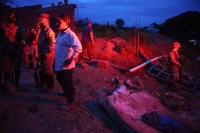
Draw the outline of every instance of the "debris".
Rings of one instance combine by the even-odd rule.
[[[122,84],[123,84],[123,81],[121,80],[117,77],[113,78],[110,80],[117,85]]]
[[[117,90],[113,92],[113,95],[129,95],[130,93],[126,88],[126,86],[122,84],[123,85],[121,85],[116,89]]]
[[[166,92],[165,95],[169,97],[171,97],[176,100],[184,100],[184,97],[180,96],[176,93]]]
[[[84,63],[82,63],[81,66],[83,69],[86,69],[90,66],[88,64]]]
[[[53,98],[55,96],[51,96],[44,98],[40,98],[37,100],[30,103],[28,103],[17,108],[15,109],[18,110],[22,108],[26,107],[39,102],[42,101],[46,100],[50,98]]]
[[[144,87],[144,84],[142,78],[139,76],[134,76],[136,77],[132,77],[135,82],[141,87]]]
[[[160,96],[160,93],[158,92],[154,93],[158,96]]]
[[[128,87],[133,87],[132,81],[129,79],[125,81],[124,84]]]

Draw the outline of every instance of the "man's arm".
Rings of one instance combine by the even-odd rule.
[[[93,32],[90,32],[90,36],[92,44],[94,44],[94,41]]]
[[[2,29],[2,25],[0,25],[0,48],[4,47],[3,46],[2,42],[3,40],[3,34],[4,34]]]
[[[67,66],[70,65],[73,60],[75,60],[82,51],[82,46],[77,36],[74,34],[75,35],[71,36],[71,41],[70,41],[72,49],[73,47],[73,52],[71,58],[67,59],[63,62],[63,65]]]

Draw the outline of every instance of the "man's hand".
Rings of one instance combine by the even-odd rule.
[[[39,61],[39,57],[35,57],[35,60],[38,61]]]
[[[41,21],[42,27],[48,27],[49,25],[49,21],[50,20],[46,19],[42,22]]]
[[[74,59],[72,57],[68,59],[67,59],[63,62],[63,66],[67,66],[71,64],[71,63]]]
[[[179,62],[177,65],[180,69],[181,65]]]
[[[92,49],[94,46],[94,40],[91,41],[92,45]]]
[[[25,47],[26,46],[26,42],[24,40],[20,42],[20,46]]]

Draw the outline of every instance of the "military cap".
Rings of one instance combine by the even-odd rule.
[[[179,42],[174,42],[173,47],[176,48],[180,48],[181,46]]]
[[[39,13],[39,18],[44,18],[49,19],[49,15],[45,13],[41,13],[40,15]]]

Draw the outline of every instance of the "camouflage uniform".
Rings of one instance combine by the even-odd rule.
[[[38,40],[38,54],[41,55],[41,61],[40,72],[50,75],[54,74],[53,73],[53,69],[52,67],[54,59],[55,53],[54,51],[55,47],[55,42],[56,42],[55,38],[55,34],[51,28],[49,27],[45,28],[47,29],[41,30]]]
[[[43,13],[39,15],[38,21],[39,25],[40,23],[41,29],[38,39],[38,52],[40,60],[40,69],[39,73],[40,79],[40,84],[35,87],[43,87],[47,85],[47,87],[45,90],[45,92],[49,90],[53,90],[54,88],[54,82],[53,69],[53,65],[55,54],[55,41],[56,43],[55,35],[54,31],[49,27],[48,23],[44,24],[45,20],[47,22],[49,18],[49,15],[44,13]]]
[[[171,80],[172,83],[177,81],[177,79],[178,81],[180,77],[179,76],[179,71],[180,67],[179,63],[180,65],[179,59],[179,55],[176,49],[173,49],[169,54],[169,61],[170,65],[171,77],[170,76]]]
[[[10,75],[12,63],[14,66],[15,80],[15,84],[18,84],[19,82],[20,77],[21,73],[21,69],[23,49],[20,43],[26,36],[24,28],[20,26],[16,25],[10,27],[8,24],[9,23],[3,23],[0,28],[0,32],[1,46],[3,54],[3,62],[4,68],[3,66],[4,74],[4,85],[5,83],[10,81]]]

